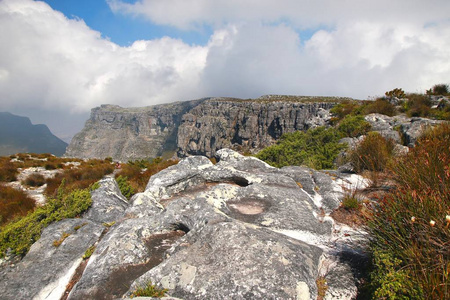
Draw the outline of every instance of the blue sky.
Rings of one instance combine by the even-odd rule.
[[[450,83],[450,0],[380,0],[376,1],[296,0],[104,0],[0,0],[0,110],[30,117],[33,123],[46,123],[54,133],[67,141],[82,128],[92,108],[108,103],[128,107],[145,106],[207,97],[222,96],[253,98],[268,94],[285,94],[323,96],[344,96],[359,99],[368,99],[383,95],[386,91],[401,87],[408,92],[423,92],[438,83]]]
[[[137,40],[147,40],[169,36],[175,38],[180,39],[189,44],[206,44],[211,34],[211,30],[206,26],[199,31],[186,30],[182,30],[169,26],[159,26],[142,17],[137,16],[133,17],[113,13],[106,1],[100,0],[43,0],[48,3],[52,8],[61,12],[69,18],[81,18],[89,27],[102,33],[103,36],[108,38],[113,42],[123,46],[128,46]],[[136,1],[127,0],[126,3],[133,3]]]

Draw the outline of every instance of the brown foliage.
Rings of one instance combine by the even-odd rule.
[[[35,201],[27,196],[23,191],[17,190],[11,187],[0,184],[0,226],[5,224],[10,221],[16,217],[21,216],[25,216],[27,213],[35,208]]]

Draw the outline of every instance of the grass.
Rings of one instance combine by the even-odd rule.
[[[151,176],[170,166],[178,163],[178,160],[164,160],[159,157],[149,161],[145,160],[134,161],[130,161],[126,164],[123,164],[120,171],[115,175],[117,181],[123,195],[129,199],[136,193],[143,192]]]
[[[90,207],[92,202],[89,188],[85,189],[77,189],[70,191],[65,190],[64,181],[58,190],[57,197],[49,199],[45,205],[38,207],[34,210],[29,212],[25,217],[18,219],[0,227],[0,257],[3,257],[8,249],[11,249],[14,254],[24,256],[28,251],[32,244],[39,239],[43,229],[53,222],[68,218],[73,218],[79,216]]]
[[[373,254],[375,267],[370,278],[375,298],[392,299],[450,299],[450,197],[450,124],[444,124],[427,132],[405,156],[396,160],[391,166],[392,175],[397,183],[397,189],[380,201],[369,223],[369,227],[372,237],[371,247]]]
[[[18,217],[24,216],[26,215],[35,208],[35,201],[26,195],[26,193],[20,190],[15,189],[11,187],[0,184],[0,227]]]
[[[152,284],[152,282],[148,282],[145,286],[138,287],[132,294],[131,297],[151,297],[160,298],[164,297],[166,293],[169,290],[165,289],[161,289]]]

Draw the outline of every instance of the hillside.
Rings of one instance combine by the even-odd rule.
[[[26,117],[17,116],[7,112],[0,112],[0,155],[8,155],[21,152],[40,153],[50,153],[59,156],[63,155],[68,144],[63,141],[51,133],[47,126],[42,124],[33,125],[30,120]]]

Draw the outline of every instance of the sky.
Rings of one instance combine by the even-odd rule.
[[[310,95],[315,96],[343,96],[361,99],[371,99],[395,88],[402,88],[408,92],[423,92],[436,84],[450,82],[450,0],[276,0],[47,0],[43,1],[23,0],[0,0],[0,110],[30,117],[33,123],[46,123],[54,134],[67,141],[82,128],[89,115],[91,109],[102,104],[115,104],[125,107],[144,106],[216,96],[253,98],[268,94]]]

